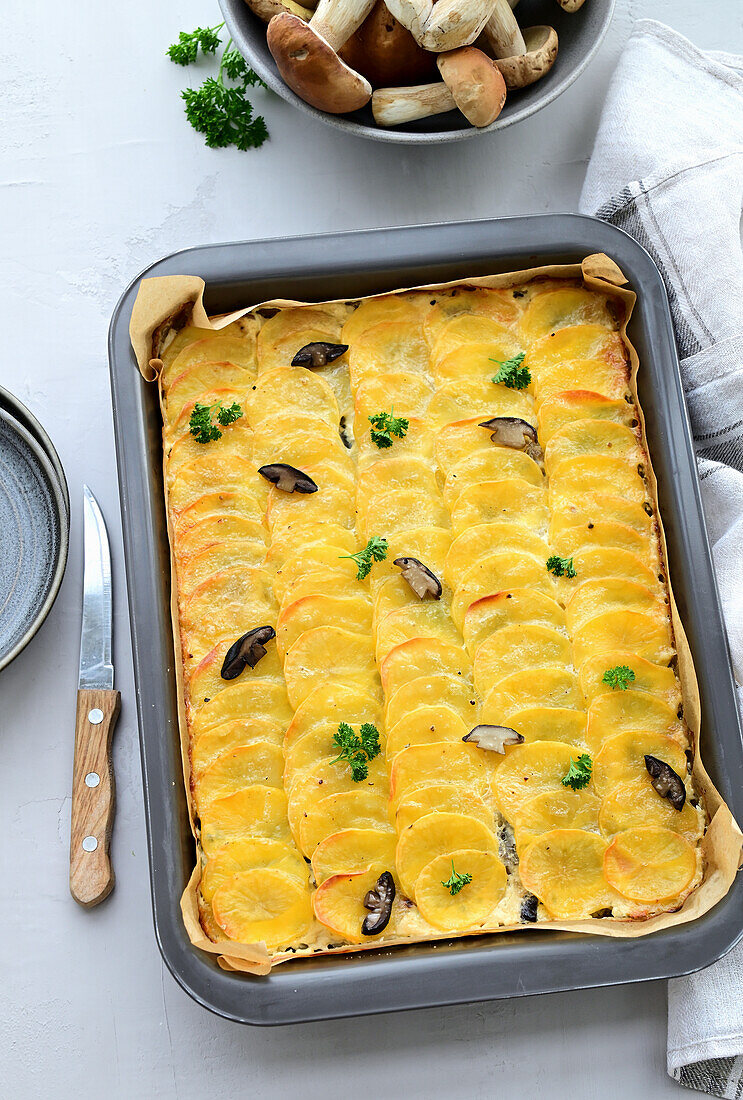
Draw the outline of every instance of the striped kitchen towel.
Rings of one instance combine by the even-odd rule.
[[[686,397],[695,439],[703,501],[739,692],[739,703],[743,704],[743,313],[743,250],[740,231],[743,208],[743,56],[703,52],[665,25],[641,20],[635,26],[611,82],[580,201],[580,212],[594,214],[628,232],[650,253],[663,275],[671,305]],[[667,1072],[683,1085],[719,1097],[743,1099],[743,943],[706,971],[669,982]]]

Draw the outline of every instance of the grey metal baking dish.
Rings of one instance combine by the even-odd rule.
[[[322,300],[553,263],[575,262],[596,250],[610,254],[640,295],[629,333],[641,359],[639,390],[657,479],[676,597],[696,663],[703,712],[702,747],[706,766],[736,818],[743,819],[743,744],[728,649],[705,529],[691,437],[665,290],[660,275],[647,253],[623,232],[591,218],[572,215],[535,216],[207,246],[175,253],[153,264],[130,284],[115,309],[108,338],[140,731],[155,930],[163,958],[178,982],[200,1004],[230,1019],[251,1024],[282,1024],[664,978],[698,970],[724,955],[743,934],[743,880],[739,877],[721,903],[697,921],[629,941],[537,930],[383,949],[343,957],[308,959],[281,966],[264,978],[228,973],[189,943],[177,902],[193,867],[193,843],[189,828],[179,749],[169,594],[169,554],[162,494],[160,416],[154,388],[141,380],[129,345],[128,324],[140,277],[193,273],[206,279],[206,310],[217,313],[275,297]]]

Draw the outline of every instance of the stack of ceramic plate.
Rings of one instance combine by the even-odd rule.
[[[28,643],[46,617],[57,595],[66,565],[69,536],[69,496],[64,472],[53,444],[37,420],[11,393],[0,387],[0,669],[4,668]]]

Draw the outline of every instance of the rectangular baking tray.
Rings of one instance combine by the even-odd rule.
[[[595,252],[606,252],[620,265],[639,299],[628,331],[641,360],[638,382],[669,551],[671,579],[695,661],[702,703],[702,755],[710,775],[738,820],[743,820],[743,747],[730,660],[705,527],[691,436],[666,293],[659,273],[649,255],[624,232],[590,217],[555,214],[222,244],[186,249],[156,262],[130,284],[116,307],[109,332],[109,352],[144,786],[155,933],[164,960],[177,981],[201,1005],[229,1019],[250,1024],[274,1025],[584,988],[677,976],[709,965],[735,946],[743,931],[743,882],[740,875],[723,901],[698,920],[640,938],[626,940],[537,929],[289,962],[262,978],[222,971],[212,957],[190,945],[178,904],[194,863],[180,757],[169,597],[170,564],[162,486],[161,425],[156,389],[141,379],[129,344],[128,325],[140,278],[195,273],[206,281],[205,303],[208,313],[222,313],[277,296],[308,301],[359,296],[398,288],[559,263],[574,263]]]

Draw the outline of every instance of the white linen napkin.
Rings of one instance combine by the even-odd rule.
[[[743,56],[702,52],[671,29],[651,20],[636,23],[610,85],[580,202],[580,212],[594,214],[628,232],[651,254],[664,277],[672,310],[687,402],[696,444],[703,501],[739,691],[739,703],[743,704],[743,519],[743,251],[740,232],[743,207]],[[670,1075],[681,1084],[715,1096],[739,1099],[743,1094],[743,943],[726,957],[701,973],[669,982],[667,1067]]]

